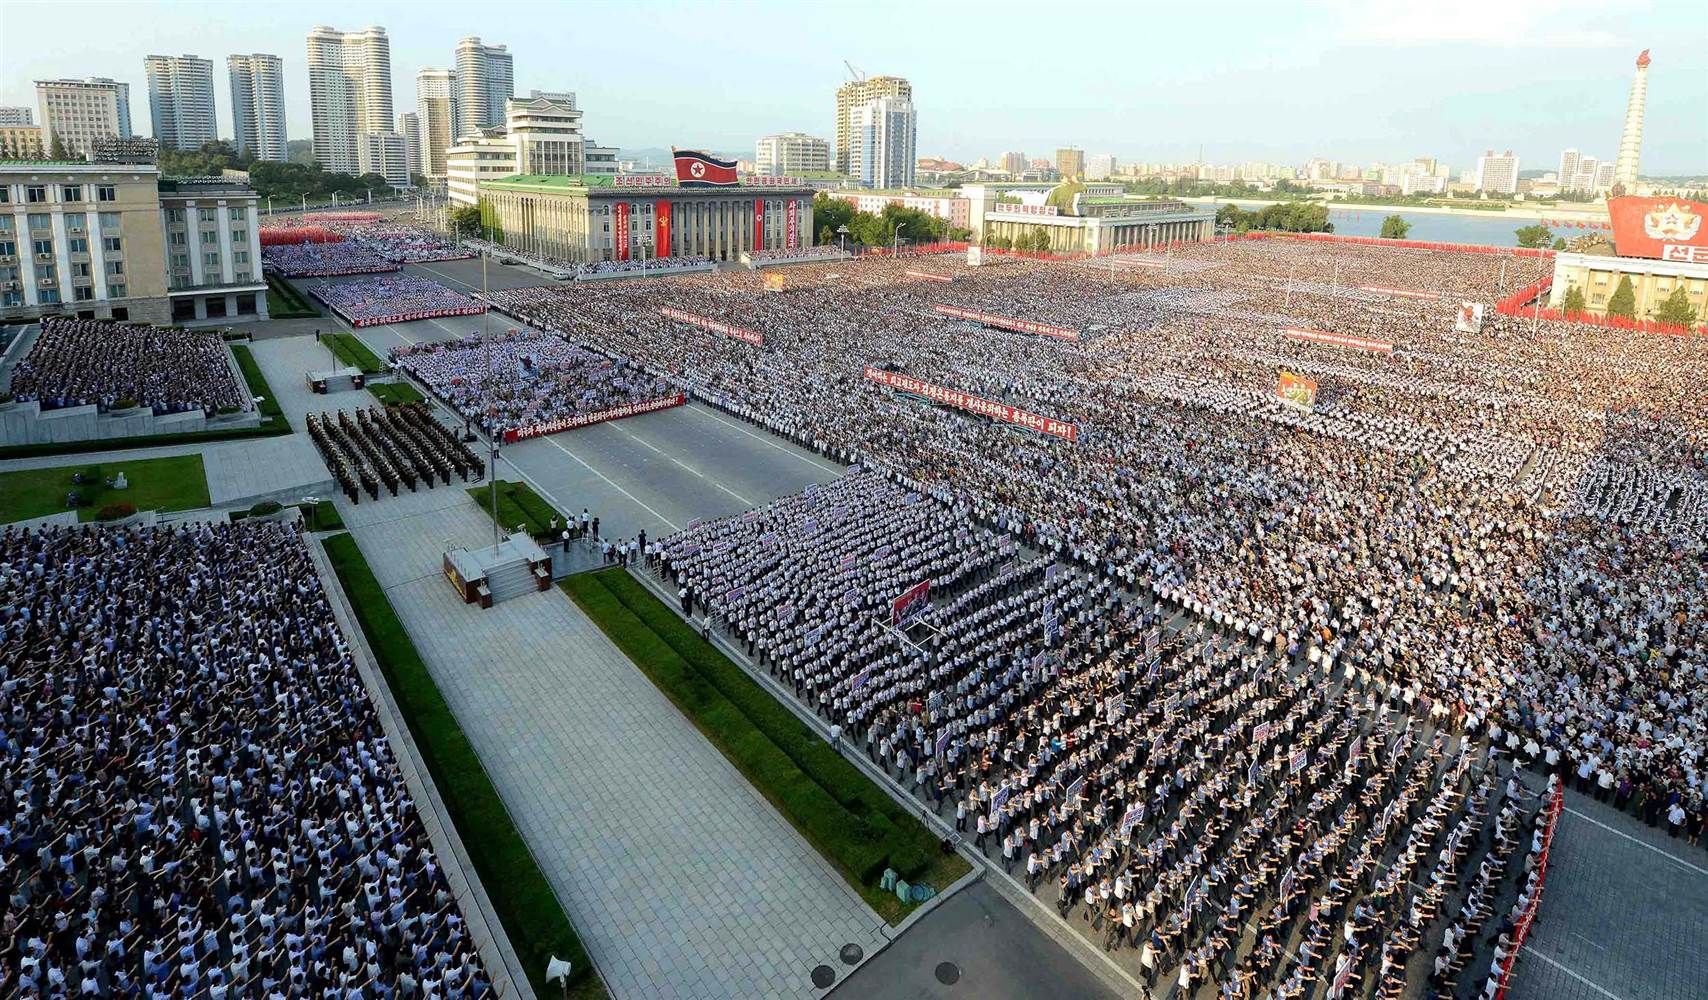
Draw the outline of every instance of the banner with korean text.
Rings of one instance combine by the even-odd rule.
[[[592,413],[587,413],[506,430],[503,435],[505,443],[512,443],[524,439],[547,435],[599,423],[684,405],[686,399],[685,394],[678,394],[640,403],[630,404]]]
[[[630,259],[630,204],[625,201],[617,201],[613,207],[614,260],[625,261]]]
[[[930,579],[927,578],[907,590],[892,602],[892,625],[899,627],[910,621],[914,616],[924,611],[929,601],[930,587]]]
[[[785,202],[785,248],[794,249],[799,247],[798,227],[799,205],[798,199],[788,198]]]
[[[1308,412],[1313,409],[1318,387],[1317,383],[1310,378],[1287,371],[1281,371],[1278,378],[1277,396],[1282,403]]]
[[[939,385],[918,380],[902,374],[868,366],[863,373],[867,380],[904,392],[920,396],[930,401],[994,419],[1070,441],[1077,441],[1077,427],[1074,423],[1025,411],[1005,404]]]
[[[1394,348],[1394,343],[1353,336],[1308,329],[1288,327],[1283,332],[1285,337],[1298,341],[1310,342],[1390,354]]]
[[[946,305],[933,305],[933,310],[941,315],[974,322],[994,328],[1040,335],[1062,340],[1077,341],[1081,338],[1078,331],[1054,325],[1022,320]]]
[[[668,307],[660,307],[659,312],[665,317],[757,346],[763,346],[763,335],[757,331],[729,324],[699,315]]]

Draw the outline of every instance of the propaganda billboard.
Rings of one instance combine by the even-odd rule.
[[[1703,223],[1708,214],[1708,204],[1675,197],[1628,197],[1611,198],[1608,203],[1616,253],[1621,256],[1693,263],[1708,263],[1708,226]]]
[[[1283,370],[1278,377],[1277,396],[1284,404],[1308,411],[1313,409],[1318,386],[1316,382],[1304,376]]]

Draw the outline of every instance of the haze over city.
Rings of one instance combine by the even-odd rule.
[[[228,53],[267,52],[283,58],[289,136],[307,138],[310,120],[303,37],[316,24],[347,30],[383,25],[391,39],[393,91],[400,111],[414,106],[416,70],[449,64],[456,40],[469,34],[510,48],[517,90],[575,91],[591,134],[616,147],[698,146],[733,152],[750,150],[757,136],[793,129],[821,136],[828,130],[830,94],[849,77],[844,59],[866,74],[908,77],[919,112],[919,154],[969,162],[1014,148],[1038,155],[1069,144],[1126,161],[1265,161],[1298,163],[1317,155],[1355,164],[1434,156],[1463,171],[1487,148],[1513,149],[1527,167],[1551,165],[1565,147],[1611,155],[1617,144],[1632,56],[1644,47],[1654,52],[1642,169],[1651,176],[1708,174],[1708,28],[1693,2],[1383,2],[1233,3],[1214,6],[1089,3],[1053,10],[1030,4],[938,5],[881,1],[873,3],[189,3],[6,2],[0,5],[0,105],[33,105],[35,79],[110,75],[144,96],[143,56],[191,53],[215,61],[220,134],[229,137],[231,116],[223,62]],[[77,21],[75,46],[38,46],[31,41],[63,30],[67,17]]]

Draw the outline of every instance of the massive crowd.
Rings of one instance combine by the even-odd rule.
[[[412,274],[397,274],[378,277],[356,279],[340,283],[320,282],[308,287],[311,293],[356,327],[405,322],[436,317],[476,315],[485,311],[485,305],[427,278]]]
[[[715,263],[710,257],[702,255],[680,255],[675,256],[617,261],[602,261],[583,264],[575,269],[576,276],[607,277],[618,275],[648,275],[713,269]]]
[[[646,558],[768,671],[941,815],[953,812],[958,830],[1114,952],[1124,952],[1143,979],[1231,997],[1305,997],[1330,980],[1385,996],[1499,982],[1504,954],[1477,951],[1478,936],[1510,899],[1538,891],[1520,859],[1544,813],[1521,780],[1501,781],[1499,742],[1470,740],[1415,708],[1414,693],[1363,670],[1294,669],[1259,643],[1198,625],[1176,633],[1163,626],[1172,609],[1123,600],[1114,581],[1021,553],[1013,540],[975,522],[966,506],[934,503],[913,483],[864,470],[742,515],[697,524],[650,547]],[[925,582],[932,604],[910,624],[893,600]]]
[[[318,277],[396,271],[400,269],[399,263],[384,256],[364,244],[351,240],[337,242],[308,242],[297,244],[279,244],[263,246],[262,254],[264,270],[289,278],[300,277]]]
[[[465,418],[477,423],[490,435],[656,399],[675,392],[666,380],[644,372],[635,366],[571,344],[554,335],[514,330],[493,337],[488,345],[477,335],[450,342],[426,342],[392,348],[390,360],[418,379]]]
[[[1132,257],[1128,269],[1013,259],[991,270],[951,264],[953,285],[908,280],[905,261],[798,266],[787,294],[766,296],[759,275],[726,272],[631,284],[516,289],[495,295],[497,305],[537,326],[632,361],[722,407],[832,456],[902,473],[989,526],[1135,590],[1165,592],[1268,638],[1280,651],[1309,651],[1427,698],[1436,717],[1602,774],[1659,825],[1678,814],[1680,835],[1701,824],[1708,673],[1708,395],[1700,391],[1700,341],[1493,314],[1479,332],[1454,331],[1456,305],[1527,285],[1550,265],[1545,258],[1271,240],[1198,246]],[[901,396],[862,377],[870,364],[1077,424],[1074,443]],[[938,302],[1082,330],[1078,344],[994,330],[932,314]],[[658,314],[665,305],[761,331],[763,349],[686,326]],[[1314,412],[1303,413],[1275,399],[1280,371],[1303,373],[1320,383]],[[1289,328],[1393,342],[1391,354],[1345,349],[1286,337]]]
[[[746,254],[748,261],[757,265],[785,262],[810,261],[819,261],[845,259],[849,256],[847,252],[833,245],[812,246],[751,251]]]
[[[39,401],[44,409],[93,404],[105,411],[121,404],[147,406],[156,414],[201,410],[208,414],[247,408],[249,398],[233,374],[229,352],[217,331],[197,331],[101,321],[52,317],[44,320],[34,343],[13,370],[8,391],[18,401]]]
[[[302,541],[293,526],[250,520],[234,524],[112,529],[74,527],[0,533],[0,575],[8,595],[0,613],[0,785],[0,883],[7,899],[0,995],[32,997],[482,997],[492,988]]]

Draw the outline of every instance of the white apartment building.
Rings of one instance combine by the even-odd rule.
[[[1578,166],[1582,158],[1580,151],[1574,148],[1569,148],[1562,151],[1559,163],[1558,178],[1562,190],[1568,189],[1572,180],[1578,172]]]
[[[388,184],[401,188],[409,186],[407,151],[403,136],[394,131],[364,133],[360,136],[358,154],[359,172],[363,174],[376,174],[385,178]]]
[[[284,99],[282,61],[277,55],[257,54],[228,56],[235,143],[239,152],[263,161],[282,162],[287,161],[287,136]]]
[[[1085,180],[1104,180],[1116,175],[1117,159],[1113,154],[1092,154],[1086,159]]]
[[[452,139],[457,139],[504,123],[507,101],[514,96],[513,58],[504,45],[484,45],[479,37],[470,36],[459,40],[455,52],[456,107],[457,112]]]
[[[89,155],[95,139],[107,137],[129,138],[133,135],[129,104],[129,85],[106,78],[89,78],[85,80],[35,80],[40,117],[44,128],[43,145],[51,149],[56,137],[71,156],[84,157]]]
[[[836,90],[836,109],[834,123],[835,161],[834,170],[839,173],[858,175],[859,171],[853,167],[851,158],[853,121],[857,110],[863,108],[872,100],[883,97],[895,97],[911,100],[912,94],[911,82],[903,78],[891,76],[877,76],[853,80],[843,84]]]
[[[1512,194],[1516,192],[1518,184],[1519,158],[1509,150],[1498,156],[1490,148],[1478,160],[1476,174],[1476,190],[1484,192],[1503,194]]]
[[[849,132],[850,173],[864,187],[881,189],[914,187],[917,155],[917,116],[911,98],[877,97],[852,111]]]
[[[763,176],[797,176],[811,172],[828,172],[831,167],[831,153],[828,141],[800,132],[789,132],[761,137],[756,143],[754,173]]]
[[[153,134],[161,149],[193,150],[218,138],[214,96],[213,65],[211,60],[187,54],[179,56],[150,55],[144,58]]]
[[[593,146],[581,131],[583,113],[578,109],[574,93],[534,91],[525,98],[510,98],[506,103],[505,125],[462,137],[447,153],[447,192],[451,203],[465,206],[478,204],[478,182],[519,174],[539,176],[573,176],[617,173],[617,149]]]
[[[446,152],[460,135],[457,125],[458,115],[458,73],[447,69],[423,68],[416,75],[417,117],[420,134],[422,173],[432,179],[446,176]]]
[[[421,137],[418,114],[414,112],[406,112],[398,115],[397,124],[397,131],[403,138],[407,168],[412,178],[423,173]]]
[[[399,148],[395,174],[386,175],[393,184],[407,185],[400,138],[394,131],[389,41],[384,28],[372,26],[357,32],[341,32],[326,26],[317,26],[306,36],[314,155],[326,170],[354,174],[364,172],[362,156],[365,149],[371,153],[376,143],[363,141],[365,136],[393,136]],[[370,154],[368,166],[380,165]]]
[[[0,106],[0,127],[28,127],[34,125],[32,109],[27,107],[9,106]]]
[[[219,178],[174,178],[161,180],[159,198],[163,234],[170,318],[175,323],[194,324],[201,321],[229,322],[267,319],[266,287],[261,268],[258,196],[248,185]]]

